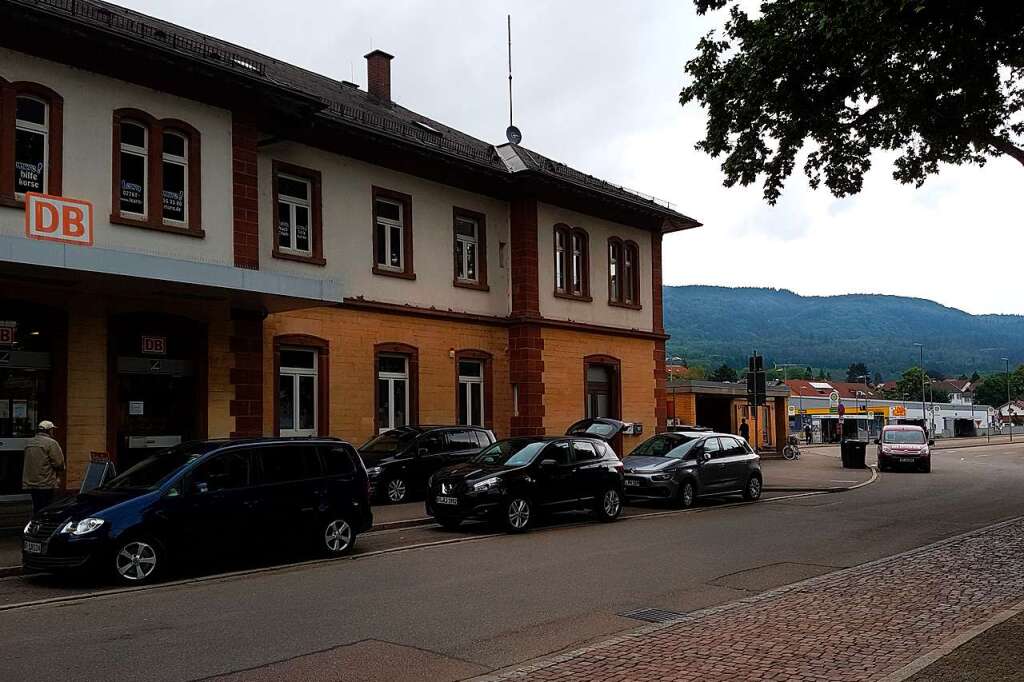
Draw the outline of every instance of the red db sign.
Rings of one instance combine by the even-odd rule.
[[[13,345],[15,342],[15,332],[16,328],[13,326],[0,326],[0,345]]]
[[[148,336],[141,336],[141,350],[143,354],[160,355],[166,355],[167,351],[167,341],[166,337]]]
[[[93,208],[90,202],[35,193],[26,193],[26,214],[25,218],[26,236],[30,238],[62,242],[88,246],[93,245]]]

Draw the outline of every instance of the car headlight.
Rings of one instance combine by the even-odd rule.
[[[473,485],[473,490],[477,492],[489,490],[498,487],[500,483],[500,477],[492,477],[478,482]]]
[[[366,469],[367,475],[371,477],[375,477],[379,475],[382,471],[382,467],[378,466],[374,466]]]
[[[26,525],[23,530],[23,535],[28,535],[32,533],[35,529],[35,521],[30,520]]]
[[[87,518],[77,522],[70,520],[60,529],[60,534],[69,534],[77,536],[84,535],[93,532],[102,526],[106,522],[102,519],[94,518]]]
[[[652,481],[661,482],[667,481],[671,479],[673,475],[666,473],[661,474],[652,475],[651,479]]]

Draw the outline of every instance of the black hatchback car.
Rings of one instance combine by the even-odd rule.
[[[387,431],[370,440],[360,448],[360,454],[366,466],[374,499],[395,504],[406,502],[425,491],[428,477],[442,467],[467,461],[485,447],[495,442],[494,434],[488,429],[471,426],[406,426]]]
[[[592,435],[576,436],[514,438],[500,441],[483,450],[469,462],[440,470],[430,479],[426,511],[446,528],[456,528],[464,519],[477,518],[494,520],[511,532],[526,531],[541,512],[591,509],[599,520],[612,521],[621,514],[623,489],[622,464],[610,445],[602,438]]]
[[[51,571],[96,568],[127,584],[142,584],[160,578],[173,564],[228,557],[270,547],[299,544],[329,556],[346,555],[353,547],[358,534],[372,527],[368,480],[360,457],[351,445],[334,439],[257,439],[185,443],[148,458],[99,488],[59,502],[41,511],[25,526],[23,538],[23,565],[29,569]]]
[[[703,431],[658,434],[638,445],[623,462],[625,469],[625,493],[628,500],[664,500],[685,508],[692,506],[698,497],[738,494],[751,501],[761,498],[763,483],[760,459],[744,439],[728,434]]]

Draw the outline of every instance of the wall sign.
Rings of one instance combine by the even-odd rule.
[[[167,337],[157,336],[141,336],[141,351],[143,354],[156,355],[167,355]]]
[[[0,345],[4,345],[9,346],[14,344],[16,340],[16,323],[12,322],[0,322]]]
[[[33,239],[55,241],[86,246],[93,246],[93,208],[91,202],[30,192],[25,194],[25,222],[26,236]]]
[[[144,416],[144,401],[129,401],[129,406],[128,412],[130,416]]]

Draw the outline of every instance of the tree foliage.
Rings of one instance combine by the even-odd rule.
[[[865,382],[864,377],[870,375],[867,367],[864,362],[851,363],[847,370],[847,376],[846,381],[850,383],[861,383]]]
[[[738,375],[735,369],[725,364],[724,364],[719,367],[708,377],[710,381],[725,382],[734,382],[738,380]]]
[[[922,386],[927,386],[928,377],[921,368],[915,366],[904,371],[901,377],[897,382],[896,395],[901,399],[911,400],[912,399],[921,399],[922,393]],[[924,393],[927,397],[927,388]]]
[[[976,403],[995,407],[1005,404],[1007,400],[1007,373],[994,373],[984,377],[977,386],[975,395]],[[1009,374],[1009,394],[1011,400],[1024,399],[1024,365],[1020,365]]]
[[[724,27],[706,34],[697,45],[697,55],[685,65],[691,81],[681,90],[680,103],[699,102],[707,111],[706,136],[696,146],[715,158],[721,157],[726,186],[749,185],[762,178],[765,200],[774,204],[802,149],[809,148],[803,169],[813,188],[824,183],[836,197],[859,192],[874,150],[897,151],[893,178],[919,186],[944,163],[983,165],[988,157],[1006,155],[1024,162],[1024,2],[1009,0],[974,2],[952,0],[763,0],[759,14],[748,14],[737,0],[694,0],[699,14],[728,7]]]

